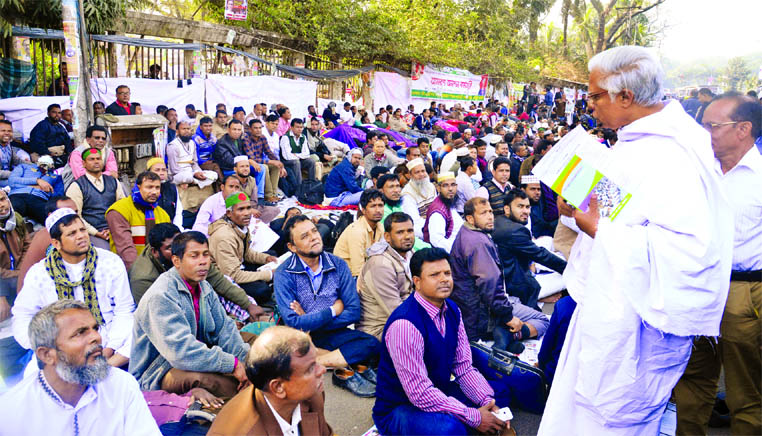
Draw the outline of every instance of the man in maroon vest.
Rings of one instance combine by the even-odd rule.
[[[456,237],[463,223],[461,216],[457,213],[456,206],[457,183],[453,172],[443,172],[438,177],[438,186],[439,194],[428,208],[423,230],[424,241],[436,247],[442,248],[449,252]]]

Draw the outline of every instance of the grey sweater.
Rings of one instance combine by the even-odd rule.
[[[162,377],[172,368],[200,372],[231,373],[234,368],[235,357],[244,362],[250,346],[243,341],[232,319],[227,316],[217,296],[208,282],[201,282],[200,315],[197,327],[191,294],[175,267],[159,276],[142,298],[134,315],[133,344],[128,371],[137,378],[142,390],[160,390]]]

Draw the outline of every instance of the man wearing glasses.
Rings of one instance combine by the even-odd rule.
[[[86,143],[76,148],[69,157],[69,163],[74,179],[78,179],[86,173],[83,163],[82,153],[87,150],[95,148],[100,151],[105,166],[103,169],[104,174],[118,179],[118,167],[116,158],[113,149],[107,145],[108,138],[105,126],[95,126],[89,126],[86,131]]]
[[[569,293],[579,305],[572,316],[539,431],[540,435],[576,434],[593,435],[657,435],[665,407],[690,358],[694,336],[718,336],[729,286],[733,245],[732,210],[722,191],[720,176],[716,172],[709,134],[688,115],[677,100],[663,101],[664,72],[655,55],[643,47],[621,46],[597,54],[589,61],[589,103],[602,127],[617,130],[619,140],[609,153],[610,167],[605,174],[633,196],[613,221],[599,216],[597,197],[593,196],[587,209],[573,209],[559,197],[559,212],[574,219],[581,231],[571,251],[564,277]],[[664,195],[664,186],[681,195]]]
[[[136,104],[130,102],[130,88],[125,85],[121,85],[116,88],[116,100],[106,108],[106,113],[118,116],[127,115],[135,115]]]
[[[730,412],[732,434],[762,434],[762,326],[759,315],[762,310],[762,197],[762,156],[754,145],[755,140],[760,134],[762,108],[756,99],[736,93],[727,93],[716,98],[705,108],[701,125],[710,132],[715,158],[715,168],[734,215],[734,240],[729,290],[718,338],[696,336],[692,354],[684,374],[675,388],[674,393],[677,406],[677,435],[705,435],[715,400],[721,369],[725,368],[726,402]]]

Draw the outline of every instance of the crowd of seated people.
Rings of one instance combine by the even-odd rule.
[[[223,406],[209,434],[287,434],[332,434],[324,415],[325,398],[320,384],[326,369],[332,371],[332,383],[360,397],[376,397],[372,418],[382,434],[458,434],[501,431],[508,424],[496,418],[495,391],[472,364],[468,341],[486,341],[504,351],[520,355],[525,339],[553,336],[544,343],[539,365],[552,377],[575,302],[561,292],[542,299],[538,268],[562,275],[578,227],[560,217],[557,196],[530,171],[561,137],[578,125],[591,130],[584,97],[577,101],[581,115],[566,116],[559,99],[548,106],[528,96],[510,107],[496,100],[477,104],[432,104],[421,112],[387,106],[375,114],[360,106],[330,104],[320,115],[312,105],[307,118],[294,117],[284,105],[255,104],[251,113],[220,103],[208,117],[189,104],[180,120],[174,108],[159,108],[168,121],[169,141],[162,156],[153,157],[131,183],[119,170],[107,128],[92,124],[79,145],[67,132],[60,105],[51,105],[26,144],[15,140],[12,122],[0,118],[0,300],[0,322],[12,316],[13,352],[22,362],[23,380],[0,398],[0,407],[20,411],[24,400],[42,404],[47,432],[160,434],[142,394],[158,391]],[[352,211],[355,220],[342,227],[328,215],[307,215],[304,202],[287,208],[315,185],[321,185],[319,207]],[[117,116],[139,113],[127,86],[120,86],[112,104],[96,103],[98,111]],[[357,127],[366,133],[365,143],[343,144],[322,135],[339,124]],[[261,251],[254,248],[260,221],[279,239]],[[240,330],[244,324],[266,320],[280,323],[256,336]],[[409,136],[412,146],[401,146],[378,128]],[[542,304],[560,299],[552,319],[542,312]],[[73,421],[55,406],[82,408]],[[26,424],[15,413],[7,428],[20,429]],[[440,121],[452,121],[457,133],[442,128]],[[0,370],[8,379],[8,358],[3,358]],[[542,236],[555,239],[550,247],[537,242]],[[617,141],[608,133],[602,138],[612,147]]]

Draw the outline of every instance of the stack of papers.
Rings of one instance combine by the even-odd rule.
[[[592,193],[597,195],[600,215],[613,221],[631,199],[631,194],[611,178],[616,175],[611,163],[612,151],[599,142],[579,125],[560,140],[540,161],[532,171],[542,182],[562,197],[570,204],[583,211],[587,211]]]

